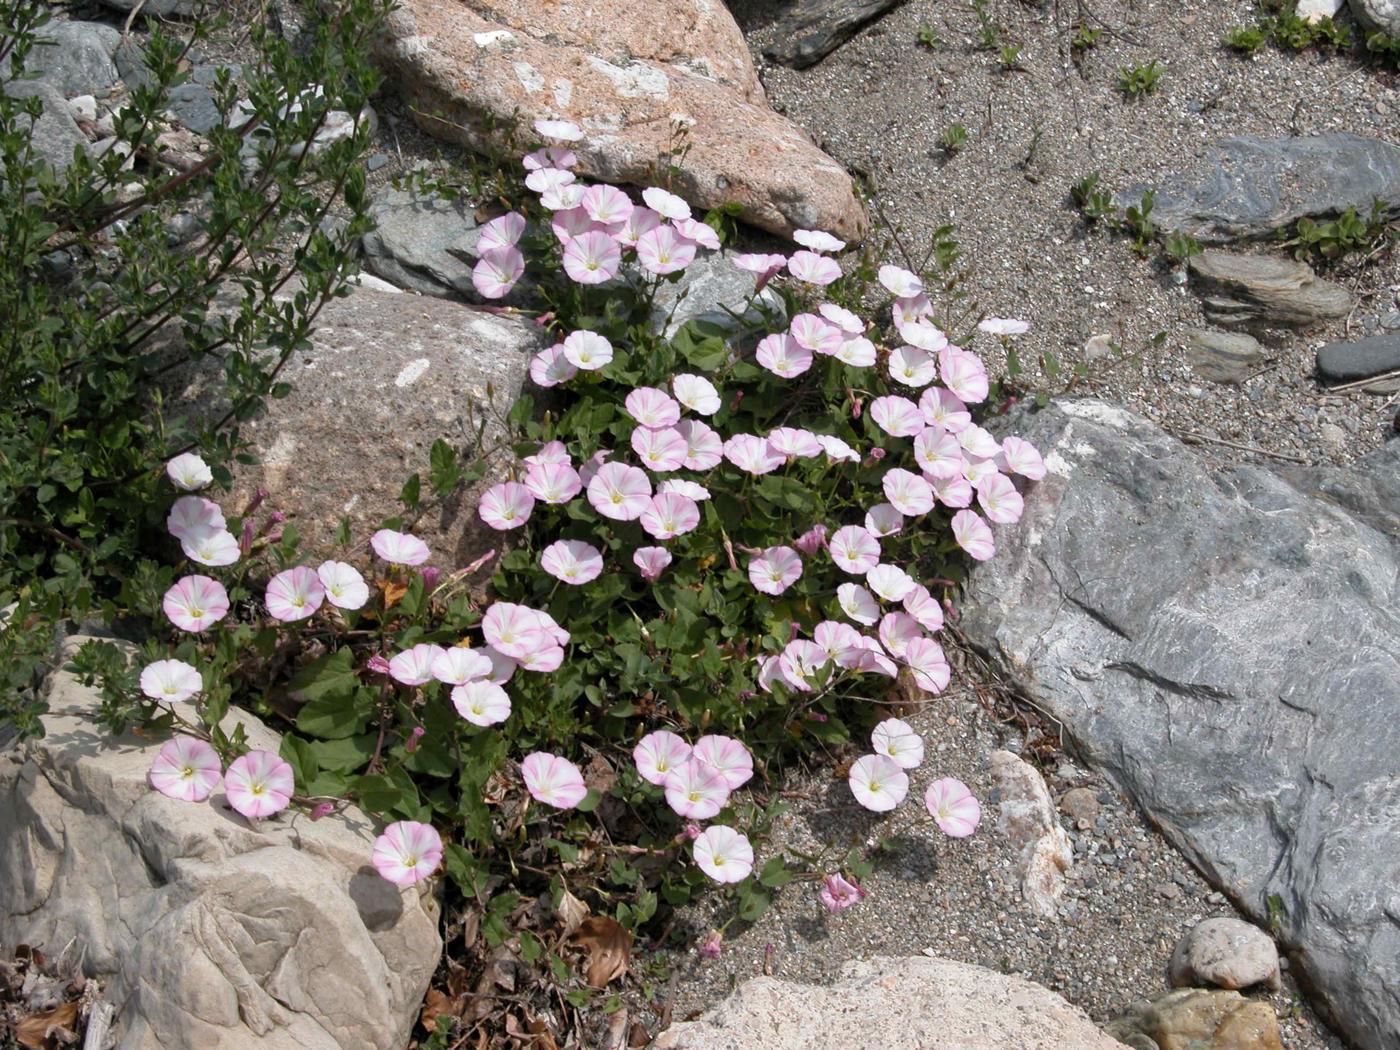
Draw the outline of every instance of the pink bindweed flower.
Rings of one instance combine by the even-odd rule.
[[[531,490],[524,485],[514,482],[506,482],[492,486],[482,495],[478,509],[479,516],[489,527],[501,531],[517,528],[525,524],[531,516],[535,500]]]
[[[970,425],[956,435],[958,440],[967,457],[986,460],[992,459],[1001,451],[1000,445],[988,431],[978,425]]]
[[[525,179],[525,183],[528,188],[536,193],[543,194],[549,191],[572,185],[576,180],[576,174],[566,169],[546,168],[538,168],[529,172]]]
[[[804,692],[811,691],[821,672],[832,661],[825,649],[815,642],[795,638],[787,644],[779,658],[779,666],[785,681],[796,690]]]
[[[662,786],[670,774],[691,759],[692,748],[677,734],[664,730],[659,730],[645,735],[633,749],[634,762],[640,776],[649,783]]]
[[[832,259],[808,250],[803,250],[794,253],[787,261],[788,272],[795,278],[805,283],[820,287],[828,286],[843,275],[840,266]]]
[[[212,501],[196,496],[184,496],[175,501],[167,517],[167,529],[176,538],[182,540],[189,537],[226,530],[226,521],[220,507]]]
[[[779,427],[769,433],[768,441],[774,450],[785,457],[812,458],[819,456],[823,453],[823,447],[814,434],[804,428]]]
[[[875,346],[869,339],[862,336],[855,336],[843,341],[833,356],[844,363],[853,367],[869,367],[875,364],[877,356]]]
[[[946,688],[950,681],[951,671],[942,648],[936,641],[926,638],[917,638],[908,642],[901,660],[909,667],[918,686],[928,692],[937,694]]]
[[[492,672],[492,662],[481,652],[466,646],[454,646],[440,650],[434,657],[430,666],[431,675],[439,681],[452,685],[463,685],[473,681],[489,678]]]
[[[944,778],[934,781],[925,792],[925,804],[940,829],[950,837],[963,838],[972,835],[980,822],[981,808],[978,801],[965,784],[955,778]]]
[[[154,661],[142,670],[139,680],[141,691],[152,699],[170,702],[182,702],[201,692],[203,688],[203,680],[197,669],[188,663],[174,659]]]
[[[547,139],[553,139],[557,141],[571,142],[580,140],[583,136],[581,128],[576,124],[570,121],[558,119],[541,119],[534,120],[533,128],[538,134]]]
[[[188,492],[195,491],[212,483],[213,477],[211,470],[202,458],[194,453],[187,452],[176,456],[167,463],[165,469],[167,476],[177,489]]]
[[[984,333],[1003,338],[1024,334],[1029,331],[1030,325],[1023,320],[989,317],[979,322],[978,329]]]
[[[837,589],[838,604],[845,615],[855,622],[870,626],[878,622],[880,615],[879,605],[867,589],[855,583],[843,583]]]
[[[516,247],[502,247],[483,251],[473,268],[472,275],[473,288],[485,299],[494,300],[505,298],[524,274],[525,264],[523,254]]]
[[[936,368],[933,358],[924,350],[914,346],[901,346],[891,352],[888,364],[890,375],[896,381],[904,385],[917,388],[925,387],[935,379]]]
[[[775,333],[762,338],[756,349],[756,359],[759,365],[781,378],[793,378],[806,372],[811,366],[813,359],[812,351],[803,346],[789,334]]]
[[[867,511],[864,524],[866,529],[874,536],[878,538],[896,534],[904,527],[904,515],[890,503],[881,503],[873,506]]]
[[[700,513],[697,504],[689,497],[675,493],[660,493],[652,498],[649,506],[640,516],[639,523],[648,534],[657,539],[668,539],[691,532],[700,522]]]
[[[760,655],[757,659],[759,670],[757,677],[757,685],[764,693],[771,693],[773,682],[779,682],[785,685],[790,685],[782,670],[780,657],[770,655]]]
[[[585,542],[576,540],[558,540],[546,547],[541,554],[540,563],[546,572],[562,582],[572,585],[583,585],[597,578],[603,571],[603,557],[595,547]]]
[[[198,802],[207,799],[218,786],[222,778],[220,761],[211,744],[194,737],[181,735],[173,737],[162,745],[148,772],[148,780],[152,787],[167,797],[181,801]]]
[[[582,801],[587,791],[581,772],[575,764],[564,758],[546,752],[535,752],[525,758],[521,764],[522,776],[527,790],[535,800],[558,809],[572,809]]]
[[[581,205],[593,221],[609,225],[624,222],[630,217],[634,207],[633,203],[626,193],[614,186],[599,184],[590,187],[585,191]]]
[[[864,526],[848,525],[837,530],[830,538],[827,545],[833,563],[847,573],[862,575],[877,565],[880,559],[881,549],[879,541]]]
[[[942,383],[957,397],[965,403],[978,403],[985,400],[989,391],[989,382],[984,365],[973,355],[950,346],[939,352],[939,371]]]
[[[478,680],[454,686],[451,692],[451,699],[455,709],[461,717],[471,724],[482,727],[498,724],[506,720],[511,712],[511,703],[508,695],[500,685],[487,681]]]
[[[681,817],[697,820],[710,819],[720,812],[728,802],[730,791],[721,772],[709,765],[698,761],[693,756],[673,768],[666,776],[663,782],[668,805]]]
[[[368,600],[369,594],[368,587],[361,574],[352,566],[347,563],[338,561],[326,561],[317,568],[316,573],[323,587],[326,599],[335,607],[347,610],[359,610]]]
[[[510,211],[484,224],[477,242],[477,249],[479,253],[506,248],[514,248],[518,243],[526,228],[526,221],[523,215],[514,211]],[[541,167],[550,165],[535,165]]]
[[[529,368],[531,380],[541,387],[550,388],[564,383],[576,376],[579,369],[568,360],[561,343],[537,353],[531,360]]]
[[[940,427],[955,434],[960,432],[971,425],[971,416],[963,402],[949,391],[940,387],[930,387],[920,398],[919,407],[927,423],[932,427]]]
[[[866,583],[875,594],[886,601],[899,602],[912,590],[916,583],[902,568],[889,564],[878,564],[866,572]]]
[[[225,793],[231,806],[245,818],[260,819],[274,815],[287,807],[294,789],[294,777],[292,767],[277,755],[266,750],[252,750],[231,762],[224,779]]]
[[[885,755],[873,754],[858,758],[849,769],[848,782],[853,795],[859,804],[866,809],[876,812],[886,812],[892,810],[906,797],[908,790],[908,777],[904,770],[892,759]]]
[[[798,551],[811,557],[827,545],[828,528],[824,525],[819,523],[796,539],[793,544]]]
[[[718,465],[723,457],[723,441],[717,432],[703,421],[686,419],[676,423],[675,428],[686,442],[687,448],[683,466],[690,470],[707,471]]]
[[[482,621],[483,636],[490,647],[516,660],[522,659],[545,641],[545,629],[537,612],[525,606],[506,602],[495,602],[487,610]]]
[[[836,914],[854,905],[866,896],[866,891],[862,889],[854,878],[848,879],[837,872],[827,876],[819,893],[819,900],[829,913]]]
[[[897,327],[916,322],[933,315],[934,311],[933,305],[927,295],[922,292],[916,295],[907,297],[897,297],[892,306],[893,321]]]
[[[752,847],[746,836],[725,825],[713,825],[705,830],[693,843],[693,856],[697,865],[711,879],[722,884],[742,882],[753,871],[754,855]]]
[[[567,463],[550,462],[530,464],[523,481],[525,487],[535,499],[548,504],[557,505],[568,503],[582,490],[582,481],[579,474]]]
[[[837,437],[829,435],[817,435],[817,439],[830,459],[837,462],[860,462],[860,456],[848,443]]]
[[[181,538],[182,551],[192,561],[205,566],[218,567],[232,564],[238,560],[241,554],[239,542],[228,531],[222,529],[215,531],[194,531]]]
[[[719,773],[730,791],[737,790],[753,776],[753,763],[752,756],[746,746],[736,739],[721,735],[705,735],[697,741],[692,752],[693,759],[710,767]]]
[[[644,189],[642,194],[645,204],[663,218],[671,220],[684,220],[691,218],[691,210],[689,204],[683,199],[659,187],[649,187]]]
[[[696,502],[700,502],[710,499],[710,491],[698,483],[680,479],[668,479],[660,483],[657,488],[658,493],[673,493],[684,496]]]
[[[265,593],[265,602],[270,615],[281,622],[296,622],[310,617],[319,609],[325,598],[325,587],[314,571],[305,566],[298,566],[279,573],[270,580]]]
[[[923,631],[915,618],[906,612],[891,612],[882,617],[879,627],[879,639],[885,649],[891,655],[897,658],[903,657],[909,644],[912,640],[925,637]]]
[[[826,303],[819,306],[818,311],[822,317],[842,331],[845,336],[860,335],[865,331],[865,324],[859,316],[848,310],[835,304]]]
[[[825,651],[833,661],[846,650],[858,645],[860,636],[856,630],[848,625],[838,621],[826,620],[817,625],[813,633],[813,642]]]
[[[845,340],[845,334],[838,327],[819,315],[808,313],[801,313],[794,317],[789,326],[789,335],[798,345],[815,353],[832,356]]]
[[[885,473],[882,479],[882,488],[889,503],[900,513],[906,516],[915,517],[925,514],[932,510],[935,504],[935,498],[930,484],[921,476],[900,468],[893,468]]]
[[[439,834],[430,824],[414,821],[400,821],[389,825],[376,840],[372,852],[372,863],[381,877],[400,887],[407,887],[427,879],[436,872],[442,861],[443,845]]]
[[[710,416],[717,412],[722,405],[718,392],[712,383],[703,376],[682,373],[672,377],[672,393],[682,406],[700,415]]]
[[[684,840],[693,842],[701,834],[703,829],[697,824],[693,822],[689,822],[684,827],[682,831],[681,836]]]
[[[788,263],[787,257],[780,254],[743,254],[734,256],[731,260],[736,267],[755,275],[755,294],[761,291]]]
[[[594,221],[582,206],[554,211],[550,221],[551,229],[559,243],[566,248],[577,237],[590,232],[598,232],[607,235],[608,227]]]
[[[839,666],[863,673],[877,673],[894,679],[898,674],[898,668],[875,639],[862,636],[858,640],[858,644],[840,654],[837,661]]]
[[[792,239],[797,243],[815,252],[840,252],[847,244],[826,232],[814,230],[798,229],[793,232]]]
[[[724,458],[741,470],[756,476],[772,472],[784,464],[786,457],[777,451],[766,438],[748,434],[734,434],[724,444]]]
[[[662,220],[660,215],[652,209],[646,207],[634,206],[633,210],[616,231],[615,235],[619,242],[628,246],[635,246],[640,237],[660,226]]]
[[[694,259],[697,246],[695,242],[683,236],[670,225],[662,225],[639,236],[635,246],[638,263],[648,272],[655,275],[664,275],[685,269]]]
[[[487,680],[497,684],[504,684],[510,680],[518,666],[518,662],[513,658],[488,645],[484,647],[481,651],[492,664],[492,671]]]
[[[991,530],[978,514],[970,510],[960,510],[952,518],[951,527],[957,544],[977,561],[988,561],[995,554],[995,543]]]
[[[908,723],[896,718],[889,718],[878,723],[872,732],[872,745],[876,753],[890,758],[901,768],[906,770],[916,768],[921,764],[924,758],[924,742]]]
[[[917,405],[909,399],[895,395],[887,395],[875,399],[871,402],[870,409],[871,416],[879,427],[887,434],[898,437],[917,435],[925,429],[926,425]]]
[[[564,356],[570,364],[581,370],[594,371],[601,369],[613,360],[614,353],[610,341],[605,337],[594,332],[585,330],[571,333],[562,344]]]
[[[223,618],[228,613],[229,605],[227,593],[221,583],[209,577],[200,575],[191,575],[182,578],[164,593],[162,605],[165,614],[177,628],[188,632],[197,633]]]
[[[673,220],[673,226],[683,237],[709,250],[716,251],[721,248],[721,243],[718,235],[714,228],[701,221],[692,218],[690,219]]]
[[[638,519],[650,505],[652,494],[651,484],[646,474],[638,468],[618,463],[604,463],[587,485],[587,497],[589,502],[598,513],[613,520],[629,521]]]
[[[939,329],[929,320],[917,320],[897,325],[898,332],[905,342],[920,350],[930,353],[937,353],[949,345],[946,334]],[[932,372],[928,381],[932,380]]]
[[[976,486],[977,499],[986,516],[991,521],[1000,524],[1010,524],[1019,520],[1023,512],[1023,498],[1008,477],[999,473],[993,473],[982,479]]]
[[[665,547],[649,546],[639,548],[634,552],[633,561],[640,571],[643,579],[652,582],[660,578],[665,569],[672,561],[672,554]]]
[[[775,596],[780,595],[801,577],[803,569],[800,555],[788,546],[774,546],[768,548],[759,556],[750,561],[748,569],[749,578],[754,587],[763,593]]]
[[[917,583],[902,600],[905,609],[926,631],[936,631],[942,628],[944,621],[942,607],[932,596],[926,587]]]
[[[934,479],[948,479],[961,474],[964,464],[963,450],[955,435],[936,426],[930,426],[917,435],[914,441],[914,458],[927,477]]]
[[[1007,471],[1023,476],[1030,480],[1042,480],[1046,473],[1046,466],[1039,452],[1029,443],[1015,436],[1009,436],[1001,442],[1001,459]]]
[[[404,685],[415,686],[422,685],[434,679],[433,667],[436,661],[445,654],[442,647],[429,643],[420,643],[405,651],[396,654],[389,662],[389,674],[397,681]]]
[[[680,419],[680,405],[664,391],[653,387],[639,387],[630,392],[624,402],[624,411],[641,426],[648,428],[660,428],[673,427]]]
[[[420,565],[430,557],[431,552],[424,542],[410,534],[387,529],[382,529],[373,534],[370,541],[372,549],[382,559],[393,564],[412,566]]]
[[[633,430],[630,440],[630,444],[645,468],[656,474],[678,470],[683,466],[687,451],[687,443],[678,430],[668,427],[653,429],[639,426]]]
[[[894,296],[904,299],[920,295],[923,291],[922,282],[918,276],[908,270],[887,264],[880,267],[877,274],[880,284]]]
[[[723,948],[723,936],[718,930],[712,930],[705,940],[697,947],[697,954],[702,958],[712,960],[721,957]]]
[[[532,455],[524,457],[523,461],[527,466],[546,465],[572,465],[572,460],[563,442],[558,440],[554,440],[544,444]]]
[[[985,480],[999,473],[994,459],[980,459],[974,456],[966,455],[962,474],[975,489],[979,488]]]
[[[584,232],[569,241],[563,252],[563,265],[568,276],[577,283],[587,285],[599,284],[614,277],[621,263],[620,246],[616,240],[607,234],[599,231]]]

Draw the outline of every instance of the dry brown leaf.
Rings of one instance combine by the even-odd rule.
[[[437,988],[430,988],[426,993],[424,1005],[420,1017],[420,1024],[429,1033],[435,1032],[437,1027],[437,1018],[444,1015],[461,1018],[463,1003],[461,999],[455,1000]]]
[[[408,585],[394,580],[383,579],[375,582],[383,596],[383,607],[386,612],[400,601],[407,592]]]
[[[609,916],[591,916],[582,922],[573,935],[575,941],[586,949],[589,955],[586,976],[587,983],[594,989],[602,989],[613,980],[625,974],[629,962],[632,934]]]
[[[19,1022],[14,1031],[15,1037],[21,1046],[34,1050],[46,1050],[57,1045],[57,1041],[49,1037],[49,1032],[54,1028],[66,1029],[71,1033],[75,1032],[80,1005],[76,1000],[61,1005],[53,1009],[26,1017]]]
[[[612,766],[601,753],[596,752],[584,771],[585,784],[588,789],[597,791],[601,795],[607,795],[616,782],[617,776]]]
[[[563,932],[565,936],[573,934],[588,915],[589,911],[587,905],[565,889],[556,910],[563,927]]]
[[[650,1044],[652,1040],[647,1028],[638,1020],[633,1020],[631,1025],[628,1042],[629,1050],[638,1050]]]

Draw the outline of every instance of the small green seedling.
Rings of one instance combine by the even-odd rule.
[[[1155,59],[1147,63],[1138,62],[1120,69],[1118,82],[1119,90],[1130,99],[1137,99],[1156,91],[1165,70]]]

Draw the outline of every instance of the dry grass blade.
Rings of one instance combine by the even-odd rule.
[[[626,973],[630,956],[632,934],[612,918],[605,916],[591,916],[581,923],[573,936],[574,941],[584,947],[588,953],[586,976],[587,983],[594,989],[602,989],[610,982]]]

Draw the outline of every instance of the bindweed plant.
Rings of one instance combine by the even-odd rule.
[[[752,292],[725,323],[693,319],[669,334],[664,294],[704,252],[721,248],[717,232],[662,186],[629,194],[575,177],[577,126],[545,120],[535,126],[546,143],[523,159],[531,199],[484,225],[473,283],[491,301],[533,286],[554,342],[530,363],[533,388],[512,407],[517,460],[480,498],[479,517],[501,535],[501,549],[466,567],[433,568],[433,552],[396,519],[318,564],[302,560],[291,524],[253,504],[234,517],[196,492],[211,476],[192,454],[168,465],[177,497],[167,520],[188,561],[127,581],[130,603],[163,611],[139,673],[99,642],[79,654],[78,668],[103,682],[112,726],[138,720],[174,731],[152,770],[153,787],[176,798],[202,802],[222,779],[230,804],[253,822],[296,806],[316,816],[355,803],[387,824],[372,853],[380,874],[405,887],[444,871],[498,944],[517,933],[508,921],[523,894],[588,904],[634,930],[708,881],[733,887],[737,917],[752,920],[794,874],[821,881],[820,900],[833,913],[860,899],[858,858],[824,858],[808,869],[762,853],[762,833],[780,806],[768,786],[784,755],[863,742],[848,775],[853,803],[879,813],[898,807],[922,774],[923,740],[887,706],[916,704],[948,687],[952,671],[938,636],[966,559],[986,560],[1022,512],[1021,484],[1045,474],[1037,450],[1012,435],[999,440],[979,423],[991,382],[978,356],[940,331],[921,276],[892,264],[876,271],[883,302],[871,318],[864,284],[848,280],[836,256],[846,245],[826,232],[798,230],[793,254],[738,254],[724,261],[752,277]],[[932,774],[923,789],[932,824],[954,838],[974,833],[981,809],[964,784]],[[226,719],[233,698],[290,725],[279,756],[247,749]],[[428,484],[437,492],[481,473],[439,442]],[[1006,345],[1026,332],[1023,321],[986,318],[974,334]],[[493,568],[487,595],[469,584],[485,564]]]

